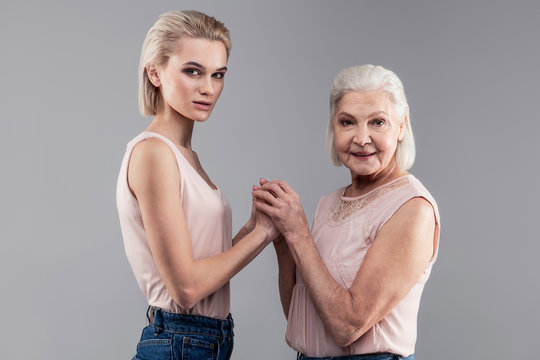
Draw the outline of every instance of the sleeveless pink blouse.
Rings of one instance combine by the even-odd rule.
[[[128,143],[118,178],[116,198],[125,250],[129,262],[136,279],[141,289],[146,296],[148,304],[170,312],[200,315],[216,318],[225,319],[229,313],[230,299],[229,282],[215,292],[195,305],[192,309],[181,308],[171,297],[160,275],[150,250],[138,202],[132,194],[128,186],[127,177],[128,166],[133,148],[136,144],[149,138],[158,138],[167,144],[174,153],[180,174],[180,193],[182,204],[192,243],[193,258],[196,260],[213,256],[226,251],[232,246],[232,218],[231,209],[227,200],[220,190],[213,190],[183,156],[176,146],[167,138],[154,132],[143,132]]]
[[[322,198],[318,205],[312,229],[312,235],[322,259],[335,280],[344,288],[350,288],[367,252],[380,229],[403,204],[414,197],[424,197],[433,207],[436,221],[439,226],[439,214],[436,202],[422,184],[413,175],[406,175],[361,196],[352,198],[343,196],[346,187],[341,188]],[[287,343],[295,350],[314,357],[333,356],[388,352],[403,356],[408,356],[414,353],[417,330],[417,315],[422,292],[437,256],[438,246],[435,253],[418,282],[398,305],[384,318],[356,341],[346,348],[338,346],[327,331],[312,302],[298,270],[296,272],[296,283],[294,287],[290,306],[286,336]],[[437,225],[435,237],[438,245],[439,229]]]

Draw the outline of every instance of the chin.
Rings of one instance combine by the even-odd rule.
[[[208,119],[208,117],[204,118],[197,118],[193,119],[195,122],[202,123],[206,122]]]
[[[205,113],[207,114],[192,114],[194,115],[190,117],[190,119],[196,122],[202,123],[207,121],[209,119],[210,115],[210,113]]]
[[[369,176],[374,175],[375,171],[355,171],[354,169],[350,171],[356,176],[362,176],[360,177]]]
[[[349,167],[345,165],[353,174],[354,174],[358,176],[368,176],[376,173],[379,169],[380,168],[373,168],[363,167],[353,166]]]
[[[206,122],[209,118],[212,112],[212,110],[209,110],[211,111],[197,113],[193,114],[194,116],[192,119],[197,122],[202,122],[200,123]]]

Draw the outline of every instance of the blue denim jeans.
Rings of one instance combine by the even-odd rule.
[[[230,313],[227,319],[223,320],[202,316],[172,313],[156,308],[150,307],[147,314],[150,324],[143,329],[136,353],[132,360],[226,360],[230,359],[233,347],[233,321]]]
[[[413,355],[407,356],[409,357],[404,357],[397,355],[389,353],[369,354],[356,355],[344,356],[316,357],[310,357],[303,355],[305,354],[298,353],[297,359],[302,360],[415,360]]]

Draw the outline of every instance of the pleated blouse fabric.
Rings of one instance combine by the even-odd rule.
[[[312,229],[312,235],[322,259],[333,277],[343,288],[350,288],[366,254],[381,228],[404,203],[415,197],[423,197],[433,206],[435,219],[439,225],[439,212],[435,200],[419,180],[412,175],[406,175],[358,197],[344,197],[345,187],[339,189],[322,198],[318,205]],[[437,226],[435,236],[437,247],[432,258],[418,281],[406,296],[390,313],[356,341],[346,348],[338,346],[327,331],[313,304],[298,269],[290,307],[286,335],[287,343],[294,349],[306,355],[315,357],[388,352],[403,356],[408,356],[414,353],[417,331],[417,316],[422,292],[438,254],[439,227]]]

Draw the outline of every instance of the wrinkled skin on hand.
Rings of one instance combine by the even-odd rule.
[[[289,241],[309,233],[309,226],[298,194],[284,181],[279,180],[267,181],[261,178],[261,187],[254,186],[253,197],[256,199],[255,206],[257,210],[262,212],[269,216],[281,234]]]

